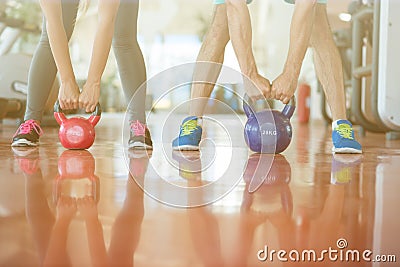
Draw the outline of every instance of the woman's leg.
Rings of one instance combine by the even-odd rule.
[[[48,99],[57,73],[57,70],[53,55],[50,46],[46,26],[46,22],[44,18],[42,32],[39,44],[36,50],[31,63],[28,79],[28,87],[27,106],[24,120],[34,120],[39,121],[42,119],[43,109]],[[68,40],[69,40],[72,34],[74,27],[79,4],[79,0],[62,0],[63,21]]]
[[[137,22],[138,16],[139,0],[130,0],[128,1],[121,1],[116,19],[113,43],[113,47],[117,62],[123,89],[128,105],[129,120],[134,121],[138,120],[141,124],[146,124],[145,111],[146,88],[138,89],[146,80],[146,70],[143,55],[137,40]]]

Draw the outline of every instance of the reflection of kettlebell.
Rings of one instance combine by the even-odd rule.
[[[243,108],[248,118],[244,131],[244,135],[246,143],[252,151],[260,153],[275,153],[277,154],[283,152],[290,144],[292,137],[292,128],[290,120],[295,110],[295,99],[293,96],[290,101],[281,112],[276,110],[266,109],[256,112],[254,106],[254,101],[246,94],[243,100]]]
[[[80,117],[67,118],[63,112],[57,100],[54,107],[54,116],[60,126],[59,133],[59,138],[61,143],[65,148],[70,149],[87,149],[92,146],[95,139],[95,133],[94,126],[99,122],[101,114],[101,109],[98,103],[94,111],[88,119]]]
[[[243,176],[243,178],[248,187],[251,187],[255,180],[256,181],[261,184],[256,185],[257,190],[252,192],[257,195],[264,197],[271,197],[274,192],[280,194],[281,204],[287,214],[291,214],[293,209],[293,204],[292,195],[289,186],[291,179],[291,167],[289,163],[283,155],[252,154],[249,158]],[[268,163],[272,161],[272,165]]]
[[[73,150],[67,150],[62,153],[58,161],[58,171],[59,173],[55,180],[53,194],[53,200],[56,204],[61,195],[77,198],[82,198],[88,196],[93,197],[97,203],[99,199],[100,187],[99,178],[94,174],[95,170],[95,162],[94,158],[90,152],[86,150],[75,151]]]
[[[243,178],[246,183],[250,183],[251,181],[255,179],[262,182],[263,185],[277,185],[288,184],[291,179],[291,169],[290,165],[286,159],[283,155],[274,155],[252,154],[248,159],[245,171],[244,170]],[[272,161],[272,164],[269,163]]]

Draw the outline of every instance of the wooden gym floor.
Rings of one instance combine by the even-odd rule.
[[[123,147],[122,116],[105,114],[96,129],[96,143],[87,151],[66,151],[59,143],[56,128],[45,128],[39,149],[13,151],[9,144],[16,127],[9,124],[0,125],[0,266],[150,266],[155,267],[238,266],[400,266],[394,262],[379,263],[377,259],[400,262],[400,141],[386,141],[383,135],[371,134],[359,138],[364,148],[364,155],[331,155],[330,129],[320,120],[307,125],[294,124],[294,136],[290,147],[279,157],[252,155],[243,144],[242,129],[232,117],[224,115],[215,116],[219,124],[206,125],[204,135],[208,138],[203,144],[201,153],[172,153],[169,143],[178,132],[180,117],[172,118],[174,125],[162,126],[163,114],[157,114],[149,124],[156,147],[150,156],[143,153],[130,153]]]

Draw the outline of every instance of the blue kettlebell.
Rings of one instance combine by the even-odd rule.
[[[262,153],[278,154],[284,151],[289,145],[292,138],[292,128],[290,120],[295,110],[295,97],[293,96],[288,104],[284,107],[282,111],[268,109],[266,108],[260,111],[256,111],[255,103],[246,93],[243,100],[243,109],[248,118],[244,130],[244,136],[246,143],[251,150],[255,152]]]

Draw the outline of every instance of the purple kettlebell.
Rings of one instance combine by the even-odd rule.
[[[244,136],[246,143],[251,150],[255,152],[262,153],[278,154],[284,151],[289,145],[292,138],[292,128],[290,120],[295,110],[295,97],[293,96],[290,101],[281,112],[276,110],[266,109],[259,111],[255,111],[255,102],[246,94],[243,100],[243,108],[248,118],[244,130]]]

